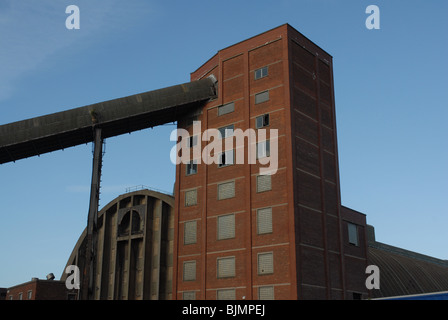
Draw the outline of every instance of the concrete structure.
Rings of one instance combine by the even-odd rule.
[[[205,105],[195,119],[201,122],[202,132],[210,128],[256,129],[263,128],[279,130],[278,148],[279,164],[277,173],[271,176],[259,176],[259,164],[237,164],[224,166],[200,164],[196,166],[178,165],[176,169],[176,196],[174,270],[174,298],[219,299],[351,299],[355,297],[367,297],[367,290],[363,286],[367,261],[365,247],[355,251],[346,247],[344,235],[344,215],[341,211],[332,60],[331,56],[287,24],[221,50],[191,75],[192,82],[213,75],[218,81],[218,97]],[[191,122],[179,122],[179,126],[193,134]],[[349,212],[349,219],[366,221],[364,216],[357,217]],[[268,121],[258,122],[259,116]]]
[[[119,196],[108,204],[99,212],[98,221],[98,242],[95,270],[93,299],[126,300],[163,300],[172,298],[172,262],[174,222],[174,198],[170,195],[148,190],[140,190]],[[84,271],[87,241],[86,236],[88,230],[84,230],[68,260],[67,265],[75,265]],[[60,279],[65,281],[67,275],[64,271]],[[81,275],[81,283],[85,275]],[[85,291],[86,287],[80,287]]]
[[[43,116],[2,125],[0,127],[0,164],[38,155],[94,141],[94,128],[101,128],[103,139],[175,121],[189,114],[215,95],[214,79],[203,79],[202,81],[192,82],[103,102]]]

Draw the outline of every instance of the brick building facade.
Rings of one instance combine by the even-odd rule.
[[[191,80],[198,80],[211,75],[217,79],[218,97],[177,126],[193,133],[193,120],[201,121],[201,133],[210,128],[220,129],[224,135],[223,139],[232,139],[232,129],[278,129],[278,169],[274,175],[260,175],[260,164],[206,164],[197,159],[190,163],[177,165],[175,191],[176,197],[173,299],[336,299],[366,296],[365,282],[366,250],[358,250],[347,259],[344,233],[346,226],[341,212],[332,65],[332,57],[293,28],[287,24],[221,50],[191,75]],[[234,156],[235,149],[227,149],[226,158]],[[191,140],[195,145],[200,138]],[[365,223],[365,216],[358,223]]]
[[[77,300],[77,290],[71,290],[67,289],[64,281],[48,280],[34,278],[30,281],[8,288],[6,294],[5,299],[8,300]]]

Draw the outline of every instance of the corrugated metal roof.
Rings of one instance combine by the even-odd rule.
[[[371,298],[377,298],[418,294],[448,291],[448,261],[441,260],[400,249],[396,250],[392,246],[376,243],[369,244],[368,253],[369,264],[378,266],[380,271],[380,289],[371,289]]]

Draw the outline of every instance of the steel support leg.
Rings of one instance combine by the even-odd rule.
[[[94,299],[95,273],[95,268],[97,245],[97,228],[98,212],[100,189],[101,170],[102,166],[103,144],[103,140],[101,136],[101,128],[94,128],[95,139],[94,141],[93,164],[90,199],[89,210],[87,224],[87,237],[86,258],[81,289],[81,299],[85,300]]]

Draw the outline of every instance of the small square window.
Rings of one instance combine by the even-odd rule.
[[[235,257],[226,257],[224,258],[218,258],[217,261],[217,278],[224,278],[235,277]]]
[[[259,300],[274,300],[274,287],[272,286],[263,286],[258,288],[258,294]]]
[[[255,71],[255,80],[261,79],[262,78],[268,76],[268,67],[266,66],[267,67],[260,68],[256,70]]]
[[[234,125],[232,124],[218,129],[220,134],[220,138],[223,139],[227,138],[232,136],[234,131]]]
[[[256,129],[258,129],[264,127],[269,126],[269,121],[270,119],[269,114],[263,114],[265,115],[258,116],[256,119]]]
[[[260,192],[270,191],[272,188],[272,186],[271,175],[258,175],[257,178],[257,193]]]
[[[228,150],[230,151],[226,151],[220,154],[219,157],[218,167],[223,167],[231,165],[235,164],[234,163],[234,150]]]
[[[197,160],[191,160],[186,166],[186,175],[190,175],[198,173],[197,172]]]
[[[222,200],[231,198],[235,197],[235,183],[236,182],[232,181],[230,182],[229,182],[218,184],[218,200]]]

